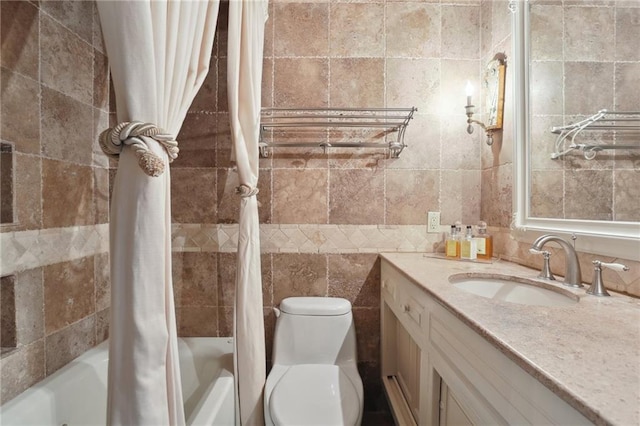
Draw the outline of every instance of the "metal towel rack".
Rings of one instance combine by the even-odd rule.
[[[555,152],[551,154],[551,159],[557,159],[573,150],[578,149],[582,151],[585,158],[589,160],[594,159],[599,151],[607,150],[624,149],[631,150],[640,149],[640,144],[636,144],[576,143],[574,139],[583,131],[614,131],[616,136],[627,135],[631,135],[640,137],[640,112],[632,112],[610,111],[603,109],[595,114],[579,122],[564,126],[552,127],[551,132],[559,135],[555,143]],[[568,147],[564,148],[566,141],[570,141]]]
[[[384,148],[389,150],[390,157],[397,158],[406,145],[404,139],[406,128],[417,108],[263,108],[261,112],[260,137],[259,143],[260,157],[269,157],[271,148],[282,147],[319,147],[325,150],[332,147],[353,148]]]

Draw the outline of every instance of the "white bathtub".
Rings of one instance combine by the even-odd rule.
[[[86,426],[91,425],[102,426],[106,425],[106,399],[108,356],[108,343],[104,342],[98,346],[88,351],[61,369],[0,407],[0,424],[4,426],[33,425],[44,426],[79,425]],[[233,374],[233,344],[231,338],[180,338],[179,343],[179,351],[185,414],[188,425],[233,426],[235,417]]]

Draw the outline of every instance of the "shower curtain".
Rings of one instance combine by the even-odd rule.
[[[233,1],[229,3],[228,56],[227,79],[232,142],[232,159],[237,167],[240,185],[237,189],[240,198],[239,230],[234,318],[235,374],[241,424],[245,426],[264,425],[263,390],[266,377],[264,329],[262,298],[257,190],[259,161],[258,150],[261,98],[261,86],[264,34],[264,24],[267,18],[267,0]]]
[[[176,137],[192,101],[207,74],[218,14],[219,1],[102,1],[97,2],[117,103],[118,122],[138,121],[143,123],[122,124],[102,135],[100,142],[105,152],[119,157],[111,202],[110,229],[111,289],[111,313],[107,419],[109,425],[181,425],[185,424],[179,369],[171,271],[171,229],[169,161],[177,155]]]

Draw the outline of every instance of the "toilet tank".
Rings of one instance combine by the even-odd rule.
[[[292,297],[284,299],[280,305],[280,314],[276,321],[272,363],[277,364],[289,365],[298,364],[340,364],[357,361],[355,328],[350,303],[347,299],[327,297]]]

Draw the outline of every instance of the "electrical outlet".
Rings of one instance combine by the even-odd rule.
[[[436,233],[440,232],[440,212],[428,212],[427,225],[427,232],[430,233]]]

